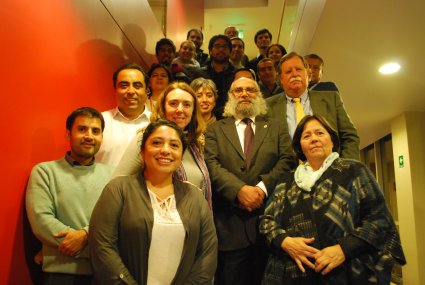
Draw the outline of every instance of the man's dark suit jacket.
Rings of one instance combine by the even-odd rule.
[[[357,131],[346,112],[340,96],[338,92],[330,91],[316,91],[310,90],[309,95],[310,103],[313,113],[321,115],[333,126],[338,133],[340,142],[340,152],[341,157],[346,158],[359,159],[359,138],[357,134]],[[282,93],[265,99],[269,107],[268,113],[271,117],[279,119],[284,123],[286,130],[288,129],[286,111],[286,95]]]
[[[309,90],[322,91],[335,91],[339,92],[339,91],[335,83],[333,82],[318,82],[318,83],[310,87],[311,89]]]
[[[264,116],[257,116],[255,122],[254,148],[250,168],[247,167],[235,124],[235,119],[227,118],[216,122],[209,126],[206,133],[205,158],[211,178],[213,193],[213,206],[214,216],[219,242],[219,250],[234,250],[248,247],[258,241],[258,216],[262,214],[264,209],[258,209],[250,213],[240,208],[238,203],[237,194],[243,185],[256,186],[260,181],[264,181],[269,197],[274,190],[278,179],[294,165],[294,159],[289,136],[282,123]]]

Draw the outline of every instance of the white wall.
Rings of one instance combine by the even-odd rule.
[[[425,270],[423,270],[425,262],[425,245],[423,241],[425,237],[425,193],[424,189],[425,181],[425,113],[421,112],[406,112],[394,119],[391,124],[394,162],[397,194],[398,214],[400,234],[404,251],[407,261],[407,265],[403,267],[403,283],[408,285],[425,284]],[[403,156],[404,164],[403,168],[399,164],[399,156]]]
[[[278,37],[279,25],[276,25],[276,19],[280,19],[284,2],[281,0],[268,0],[268,6],[260,7],[232,8],[220,9],[221,8],[205,9],[204,14],[204,20],[205,24],[204,31],[204,49],[207,53],[209,39],[215,35],[224,33],[224,29],[228,26],[235,26],[240,30],[244,30],[245,54],[251,59],[258,55],[258,49],[255,44],[254,39],[255,33],[261,29],[266,28],[273,34],[272,43],[276,43]],[[288,43],[278,42],[287,47]]]

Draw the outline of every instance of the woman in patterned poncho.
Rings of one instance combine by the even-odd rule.
[[[271,249],[270,255],[263,279],[264,285],[285,284],[389,284],[393,263],[406,264],[397,230],[387,207],[382,193],[375,179],[369,170],[358,161],[340,158],[337,152],[339,147],[338,135],[323,117],[316,115],[304,117],[294,133],[293,146],[298,158],[304,162],[298,166],[296,170],[283,179],[270,197],[264,214],[261,218],[260,232],[266,236]]]

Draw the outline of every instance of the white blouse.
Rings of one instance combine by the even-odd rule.
[[[148,274],[147,285],[170,285],[176,274],[182,255],[185,237],[185,230],[181,219],[176,207],[175,195],[172,195],[163,200],[159,199],[156,194],[148,189],[149,194],[154,214],[154,221],[152,231],[152,238],[149,251],[148,266]]]

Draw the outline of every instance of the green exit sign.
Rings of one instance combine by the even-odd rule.
[[[402,155],[401,154],[398,158],[399,164],[399,168],[403,168],[404,166],[404,156]]]

